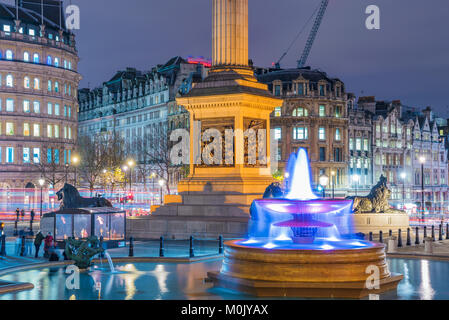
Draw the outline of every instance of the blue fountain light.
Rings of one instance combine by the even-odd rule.
[[[287,192],[285,198],[255,200],[251,207],[251,218],[249,226],[248,239],[241,240],[236,244],[248,247],[271,249],[284,249],[325,250],[352,249],[365,248],[373,245],[369,242],[360,240],[355,237],[353,227],[352,200],[330,200],[320,199],[312,190],[310,169],[307,151],[301,147],[297,154],[292,154],[288,162],[285,186]]]

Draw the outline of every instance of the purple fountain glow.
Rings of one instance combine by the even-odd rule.
[[[356,249],[371,247],[371,243],[357,238],[353,232],[352,208],[353,200],[329,200],[321,199],[312,191],[310,169],[306,149],[300,148],[297,154],[292,154],[288,162],[285,186],[287,191],[285,198],[275,199],[265,199],[255,200],[251,207],[251,217],[249,228],[248,239],[241,240],[237,244],[242,246],[258,248],[295,250],[323,250]]]

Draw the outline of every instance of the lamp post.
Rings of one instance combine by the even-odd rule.
[[[401,175],[400,174],[403,183],[402,186],[402,210],[404,210],[405,204],[405,185],[406,173],[404,172],[402,172]]]
[[[327,186],[329,181],[329,177],[325,174],[324,174],[319,177],[319,182],[322,187],[323,194],[323,198],[325,198],[325,189]]]
[[[78,156],[73,156],[72,161],[72,163],[74,167],[74,186],[77,187],[77,167],[80,160]]]
[[[129,168],[127,165],[124,165],[122,168],[125,173],[125,178],[126,176],[127,172]],[[125,179],[125,183],[124,188],[126,190],[124,190],[126,194],[127,183],[126,185],[126,179]]]
[[[127,166],[129,167],[130,171],[129,178],[130,176],[130,191],[132,194],[132,170],[135,165],[135,161],[132,159],[131,159],[127,161]]]
[[[421,183],[422,201],[421,207],[422,211],[422,220],[424,224],[425,216],[425,205],[424,186],[424,164],[426,160],[427,159],[423,156],[421,156],[419,160],[420,160],[421,166]]]
[[[65,183],[68,183],[68,171],[69,165],[67,162],[65,165]]]
[[[335,175],[336,175],[335,171],[331,171],[332,181],[332,199],[336,198],[335,197]]]
[[[163,193],[163,189],[162,189],[165,183],[165,181],[161,179],[159,180],[160,190],[160,205],[164,204],[163,203],[162,198]]]
[[[155,194],[155,181],[156,173],[154,172],[152,172],[150,178],[151,176],[152,182],[152,194],[153,196],[152,203],[154,206]]]
[[[357,191],[358,185],[360,178],[360,176],[356,174],[352,176],[352,180],[354,181],[355,185],[355,196],[357,196]]]
[[[43,186],[45,182],[46,181],[42,178],[40,178],[38,182],[39,182],[40,188],[40,216],[42,219],[43,209]]]

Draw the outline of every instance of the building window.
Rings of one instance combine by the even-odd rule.
[[[35,164],[40,163],[40,149],[38,148],[33,148],[33,161]]]
[[[52,104],[50,103],[49,102],[47,106],[48,114],[48,115],[52,115],[52,111],[53,107],[52,109]]]
[[[55,57],[54,60],[54,65],[55,67],[59,67],[59,58]]]
[[[35,36],[35,30],[33,29],[29,29],[29,35],[33,37]]]
[[[357,138],[356,141],[356,149],[357,151],[361,151],[362,149],[361,143],[361,139],[359,138]]]
[[[293,139],[298,140],[307,140],[308,138],[308,128],[306,127],[297,127],[293,128]]]
[[[7,24],[3,25],[3,31],[7,33],[8,35],[11,31],[11,26],[9,25],[5,25]]]
[[[38,101],[34,101],[33,105],[34,107],[34,113],[40,113],[40,102]]]
[[[304,95],[304,84],[302,83],[298,83],[297,86],[298,90],[297,88],[298,92],[296,93],[299,95]]]
[[[52,135],[52,130],[53,126],[51,125],[47,125],[47,136],[48,138],[52,138],[53,134]]]
[[[54,162],[55,164],[59,164],[60,162],[59,155],[59,151],[58,149],[54,149]]]
[[[30,149],[28,148],[23,148],[23,163],[30,163]]]
[[[23,126],[23,135],[26,136],[30,136],[30,127],[29,123],[24,123]]]
[[[324,147],[320,147],[319,150],[320,161],[322,162],[326,161],[326,148]]]
[[[12,164],[13,162],[14,164],[14,148],[12,147],[7,147],[6,150],[6,163]]]
[[[275,85],[275,93],[274,91],[275,96],[280,96],[281,94],[281,86],[279,85]]]
[[[23,58],[24,62],[29,62],[30,58],[30,56],[28,52],[24,52]]]
[[[341,113],[341,106],[336,106],[335,109],[335,116],[336,118],[340,118],[342,116]]]
[[[52,90],[52,81],[50,80],[48,80],[48,91],[51,92]]]
[[[324,105],[320,105],[319,108],[319,116],[321,117],[325,117],[326,115],[326,109]]]
[[[6,100],[6,111],[11,112],[15,111],[14,110],[14,100],[9,98],[9,99]]]
[[[296,117],[307,117],[308,115],[308,111],[307,109],[302,107],[299,107],[294,109],[292,115]]]
[[[56,116],[59,116],[60,114],[60,106],[59,104],[55,104],[54,108],[54,112]]]
[[[53,149],[49,148],[47,150],[47,163],[50,164],[52,163],[52,150]]]
[[[54,90],[57,94],[59,91],[59,83],[56,81],[55,80]]]
[[[23,111],[26,113],[30,113],[31,109],[30,111],[30,101],[28,100],[24,100],[23,103]]]
[[[342,149],[340,148],[334,148],[334,161],[338,162],[342,162],[343,161],[342,156]]]
[[[8,60],[13,60],[13,54],[12,50],[6,50],[5,54],[5,58]]]
[[[47,65],[50,65],[51,67],[52,63],[52,58],[53,57],[49,56],[47,58]]]
[[[35,53],[33,55],[33,62],[35,63],[39,63],[39,54]]]
[[[319,130],[319,140],[326,140],[326,136],[325,129],[324,127],[320,127]]]
[[[13,87],[14,83],[13,80],[13,76],[9,74],[6,77],[6,86],[9,87]]]
[[[353,149],[353,138],[350,138],[349,141],[349,150],[352,151]]]
[[[320,85],[319,88],[319,92],[320,96],[324,96],[325,95],[324,86],[325,85]]]
[[[341,130],[338,128],[336,128],[335,135],[335,140],[337,141],[341,141]]]
[[[34,88],[35,90],[39,90],[40,88],[40,80],[38,78],[34,78]]]
[[[11,136],[15,135],[14,134],[14,124],[11,122],[6,122],[6,135]]]
[[[55,138],[59,138],[60,137],[59,126],[60,125],[54,125],[54,136]]]
[[[281,109],[282,111],[281,107],[275,107],[274,114],[275,117],[281,117]]]
[[[363,145],[364,151],[369,151],[369,140],[365,138],[363,141]]]
[[[26,76],[25,78],[24,76],[24,88],[28,88],[26,89],[30,88],[30,78]]]
[[[279,140],[282,139],[282,129],[280,128],[276,128],[274,129],[275,131],[275,140]]]
[[[33,136],[35,137],[39,137],[40,135],[40,125],[38,124],[34,124],[33,127]]]

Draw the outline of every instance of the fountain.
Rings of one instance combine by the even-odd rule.
[[[225,253],[221,272],[212,272],[207,274],[215,286],[228,288],[259,296],[331,297],[338,298],[361,298],[370,294],[376,294],[395,289],[403,276],[390,274],[386,263],[385,246],[379,243],[374,243],[362,240],[354,234],[353,223],[352,200],[324,200],[315,195],[310,184],[310,171],[306,149],[300,149],[297,154],[293,154],[288,163],[285,185],[286,191],[282,198],[275,198],[255,200],[251,207],[251,216],[247,239],[236,240],[225,243]],[[373,286],[369,285],[373,279],[378,281]]]

